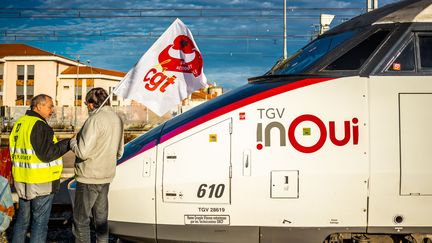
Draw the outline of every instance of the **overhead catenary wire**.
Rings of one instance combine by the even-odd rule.
[[[53,35],[48,33],[42,34],[32,34],[28,33],[22,34],[8,34],[0,35],[0,38],[7,39],[8,37],[14,39],[28,37],[32,38],[42,37],[43,39],[52,37],[61,39],[62,38],[90,38],[94,37],[113,38],[159,38],[160,35],[156,35],[136,34],[132,35],[132,34],[108,35],[103,35],[81,34],[59,35]],[[193,36],[197,38],[208,39],[277,39],[283,36],[279,34],[267,35],[257,35],[259,34],[253,35],[254,34],[246,35],[203,35],[199,34]],[[301,39],[309,37],[309,35],[287,35],[287,37],[292,38],[299,38]]]
[[[0,8],[0,18],[31,18],[35,19],[40,18],[164,18],[172,18],[176,17],[183,18],[279,18],[283,15],[280,8],[265,8],[261,9],[255,8],[176,8],[172,9],[160,8],[143,8],[139,9],[125,8]],[[366,8],[313,8],[287,7],[287,11],[292,13],[304,11],[321,12],[338,12],[345,13],[348,11],[357,13],[365,12]]]
[[[233,18],[243,19],[254,18],[265,18],[269,20],[279,21],[283,14],[280,8],[176,8],[172,9],[164,8],[141,8],[137,9],[129,8],[0,8],[0,19],[29,18],[33,20],[41,19],[58,18],[83,18],[88,19],[128,17],[155,18],[195,18],[216,19],[220,21],[224,19],[228,21]],[[74,38],[80,40],[89,40],[93,38],[100,40],[127,39],[158,38],[161,33],[151,31],[140,34],[141,31],[128,31],[113,33],[108,29],[98,30],[81,28],[77,31],[69,28],[63,29],[53,30],[51,25],[49,30],[42,26],[41,25],[40,29],[33,28],[29,29],[12,29],[8,28],[4,29],[0,28],[0,41],[34,41],[38,40],[49,41],[60,41],[64,39]],[[317,14],[298,13],[301,12],[307,12],[340,11],[336,18],[342,22],[358,14],[359,11],[364,12],[365,8],[316,8],[286,7],[289,14],[285,17],[291,21],[311,19],[317,19]],[[283,37],[279,34],[267,33],[262,34],[258,33],[252,34],[239,34],[237,30],[234,34],[222,34],[225,30],[218,29],[216,34],[206,34],[196,30],[194,36],[198,39],[253,39],[257,40],[270,39],[279,39]],[[294,39],[308,39],[310,35],[304,36],[292,35],[288,35],[287,38]],[[347,10],[353,12],[353,14],[347,14]]]

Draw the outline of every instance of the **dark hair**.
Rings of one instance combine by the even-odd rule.
[[[95,108],[99,108],[104,102],[108,97],[108,96],[107,92],[102,88],[98,87],[97,88],[93,88],[87,93],[86,98],[86,102],[88,103],[92,103],[94,107]],[[105,102],[104,106],[110,106],[110,102],[109,99]]]
[[[35,109],[38,104],[44,103],[47,99],[47,98],[51,99],[53,98],[48,95],[44,94],[40,94],[36,96],[34,96],[31,100],[30,109],[33,110]]]

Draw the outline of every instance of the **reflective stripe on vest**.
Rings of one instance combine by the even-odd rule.
[[[47,163],[42,161],[37,157],[30,140],[31,133],[34,126],[37,121],[46,122],[38,117],[25,115],[16,122],[9,137],[10,147],[10,152],[12,160],[12,172],[15,181],[27,183],[44,183],[56,180],[60,178],[63,166],[61,157],[53,161]],[[52,142],[57,143],[55,135]]]
[[[60,160],[57,160],[47,163],[46,162],[42,163],[35,163],[17,162],[12,162],[12,165],[18,167],[26,168],[30,168],[34,169],[35,168],[37,169],[42,168],[46,168],[54,166],[57,166],[62,164],[62,161]]]
[[[17,154],[35,154],[34,150],[30,149],[26,149],[14,148],[10,148],[10,154],[16,153]]]

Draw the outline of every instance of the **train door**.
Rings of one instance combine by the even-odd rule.
[[[161,151],[161,178],[157,180],[161,190],[156,190],[162,194],[157,196],[157,233],[158,243],[171,240],[201,242],[223,242],[223,238],[229,239],[234,236],[227,228],[231,222],[228,214],[217,209],[230,205],[231,177],[231,130],[232,122],[229,118],[221,121],[199,126],[175,137],[175,140],[165,142]]]
[[[432,84],[432,58],[430,54],[432,49],[432,33],[422,32],[412,32],[391,57],[387,63],[382,74],[377,76],[371,76],[369,80],[370,120],[371,171],[368,221],[368,231],[372,233],[376,232],[399,233],[406,231],[424,231],[429,232],[432,221],[430,210],[432,203],[432,165],[430,161],[432,157]]]

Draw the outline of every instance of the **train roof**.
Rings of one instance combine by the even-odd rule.
[[[388,15],[378,20],[375,24],[397,23],[420,22],[432,22],[432,0],[424,0],[412,3],[409,1],[407,2],[411,4]]]
[[[412,23],[417,23],[432,22],[432,0],[406,0],[395,3],[386,5],[382,7],[372,11],[356,17],[326,32],[326,34],[332,34],[341,32],[356,28],[380,24]]]

